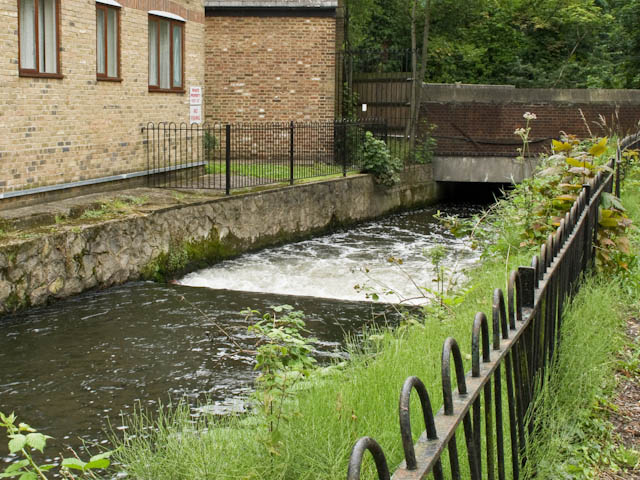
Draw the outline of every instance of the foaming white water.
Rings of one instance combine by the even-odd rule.
[[[455,239],[432,220],[432,211],[424,211],[395,215],[379,221],[361,225],[350,230],[245,255],[187,275],[179,283],[188,286],[302,296],[312,296],[354,301],[370,301],[372,293],[376,293],[380,301],[392,303],[424,303],[426,291],[420,287],[435,289],[433,266],[424,253],[436,245],[445,245],[446,255],[443,264],[449,272],[447,279],[461,279],[465,268],[476,260],[477,254],[460,239]],[[392,258],[400,259],[402,263],[388,261]]]

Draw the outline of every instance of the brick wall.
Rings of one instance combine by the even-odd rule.
[[[304,121],[333,121],[335,78],[335,17],[292,15],[279,16],[247,14],[242,15],[218,14],[214,11],[206,16],[205,117],[207,122],[265,122]]]
[[[520,127],[525,127],[527,121],[522,117],[525,112],[536,113],[537,119],[530,122],[531,153],[539,153],[548,150],[552,138],[559,138],[562,131],[583,138],[593,135],[602,136],[609,134],[608,128],[603,128],[599,125],[602,115],[609,127],[614,125],[617,131],[624,134],[637,132],[640,119],[640,90],[566,90],[520,89],[497,87],[468,86],[464,92],[457,86],[426,86],[424,92],[426,99],[422,106],[421,115],[422,125],[429,123],[438,125],[433,134],[437,139],[436,155],[517,155],[517,148],[522,146],[521,139],[513,132]]]
[[[96,16],[94,0],[60,0],[60,56],[62,79],[27,78],[18,76],[18,35],[17,0],[0,0],[0,133],[0,192],[8,192],[138,171],[147,169],[141,129],[146,123],[164,121],[189,122],[189,100],[187,94],[165,93],[149,93],[148,88],[148,10],[162,10],[180,15],[187,20],[185,27],[184,87],[204,84],[204,8],[201,0],[121,0],[121,82],[96,81]]]

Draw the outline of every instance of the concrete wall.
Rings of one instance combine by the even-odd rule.
[[[208,9],[206,20],[205,117],[207,122],[251,122],[332,121],[334,117],[335,89],[335,57],[336,27],[335,9],[313,14],[304,11],[284,12],[280,11],[224,10]]]
[[[247,251],[319,233],[336,226],[352,223],[382,215],[397,209],[414,207],[436,202],[440,195],[440,188],[432,179],[431,166],[415,166],[403,173],[403,182],[392,188],[385,188],[374,183],[369,174],[204,201],[184,206],[161,208],[143,215],[91,224],[81,224],[52,233],[46,231],[33,238],[13,241],[0,247],[0,312],[6,312],[68,296],[93,288],[103,288],[139,278],[143,272],[148,276],[166,273],[173,264],[183,268],[190,260],[194,266],[199,259],[211,262]]]
[[[187,94],[171,93],[152,93],[148,91],[148,10],[164,10],[186,18],[185,33],[184,86],[204,85],[204,9],[202,0],[121,0],[121,82],[96,81],[96,9],[94,0],[60,0],[60,59],[62,78],[32,78],[18,76],[18,0],[0,0],[0,143],[0,193],[22,190],[144,170],[146,165],[141,128],[147,122],[171,121],[189,122],[189,100]]]

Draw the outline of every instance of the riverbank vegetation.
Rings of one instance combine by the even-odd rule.
[[[638,338],[630,338],[625,335],[626,321],[637,322],[639,309],[640,271],[637,254],[640,249],[640,232],[636,229],[630,229],[632,255],[627,257],[632,261],[625,267],[607,271],[587,278],[567,313],[563,326],[562,347],[545,385],[529,414],[534,423],[535,436],[529,446],[525,478],[629,478],[640,473],[640,453],[634,445],[625,444],[615,434],[609,415],[617,410],[612,397],[620,377],[613,374],[617,371],[623,372],[622,378],[640,379],[640,350]],[[625,183],[621,197],[628,216],[640,225],[640,181],[636,170]],[[637,422],[637,418],[627,420]],[[612,476],[605,476],[608,471]]]
[[[221,418],[181,403],[153,412],[140,411],[137,416],[127,419],[127,428],[115,456],[132,479],[318,479],[344,477],[349,455],[354,442],[363,435],[373,436],[383,447],[392,469],[403,459],[396,411],[399,392],[406,377],[416,375],[426,383],[435,411],[442,405],[440,382],[440,354],[444,339],[451,335],[458,340],[465,359],[465,370],[470,366],[470,329],[476,311],[490,312],[493,288],[505,288],[508,273],[518,265],[528,265],[541,237],[556,225],[559,217],[571,204],[570,197],[579,185],[601,168],[612,153],[608,139],[597,139],[589,145],[567,137],[554,145],[555,155],[545,159],[534,177],[522,183],[487,212],[469,221],[445,217],[452,229],[462,232],[485,253],[482,265],[468,274],[468,288],[459,302],[438,302],[428,308],[408,311],[397,328],[379,327],[352,341],[349,347],[350,361],[317,368],[309,375],[296,381],[275,406],[283,411],[274,430],[273,409],[256,408],[252,413]],[[569,352],[586,353],[583,341],[598,342],[597,327],[603,327],[612,338],[594,350],[592,357],[581,364],[580,379],[593,386],[583,388],[587,410],[593,403],[591,393],[599,394],[602,375],[610,373],[610,355],[620,348],[619,335],[620,316],[616,305],[628,297],[618,285],[629,285],[628,278],[640,278],[633,251],[624,252],[617,242],[619,238],[628,238],[629,222],[610,228],[625,228],[608,237],[621,254],[612,265],[600,259],[600,269],[608,269],[606,280],[589,280],[569,311],[575,319],[591,316],[589,327],[575,326],[567,335],[577,332],[567,344],[567,357],[573,359]],[[540,396],[544,400],[574,400],[570,392],[571,375],[558,375],[562,396],[551,389]],[[611,197],[608,217],[624,218],[625,212]],[[539,429],[555,427],[559,418],[549,413]],[[621,467],[632,463],[633,454],[623,452],[624,462],[618,456],[615,464]],[[543,461],[565,471],[562,457]],[[564,366],[562,358],[558,362],[560,372],[573,372],[573,366]],[[414,421],[414,440],[424,427]],[[576,403],[569,403],[561,408],[579,408]],[[615,248],[606,241],[599,249]],[[274,396],[262,403],[273,405]],[[367,475],[371,475],[371,464],[366,464]],[[545,438],[555,438],[551,429]],[[594,312],[608,316],[602,320]],[[638,281],[630,290],[637,291]],[[449,299],[457,292],[447,292]],[[538,453],[548,449],[538,446]]]

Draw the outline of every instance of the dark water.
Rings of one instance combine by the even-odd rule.
[[[363,283],[362,272],[368,271],[366,282],[406,288],[406,273],[389,267],[388,256],[407,259],[402,268],[429,283],[430,272],[422,251],[431,245],[446,244],[448,265],[465,265],[474,261],[475,254],[433,222],[434,209],[397,215],[328,236],[247,255],[186,277],[183,282],[210,288],[137,282],[97,292],[88,293],[19,315],[0,318],[0,412],[15,412],[22,421],[55,438],[49,441],[51,458],[69,445],[77,449],[82,443],[107,444],[105,428],[121,426],[120,412],[131,412],[135,404],[152,407],[171,398],[209,399],[220,412],[243,408],[243,400],[250,391],[254,375],[252,355],[239,352],[226,335],[230,335],[241,348],[250,350],[255,340],[247,331],[248,321],[239,312],[248,307],[265,312],[270,305],[290,304],[306,313],[308,330],[319,340],[316,354],[321,361],[343,356],[341,343],[345,332],[357,332],[377,314],[385,310],[385,305],[363,302],[353,293],[355,283]],[[9,463],[5,442],[0,442],[0,458]]]
[[[107,419],[117,428],[120,410],[130,411],[136,403],[152,406],[159,400],[186,396],[194,399],[206,396],[215,401],[220,408],[234,408],[234,399],[249,392],[254,375],[251,355],[239,353],[215,324],[219,325],[245,349],[250,349],[255,339],[247,333],[248,322],[239,312],[248,307],[264,311],[271,305],[290,304],[306,313],[307,326],[319,341],[317,356],[327,358],[340,355],[344,332],[357,330],[372,319],[372,305],[313,298],[300,298],[265,294],[203,289],[148,283],[131,283],[123,286],[70,299],[49,308],[38,309],[18,318],[6,319],[0,326],[0,409],[6,413],[14,411],[19,419],[56,438],[48,443],[59,450],[68,444],[76,447],[81,443],[78,437],[90,442],[104,442]]]

